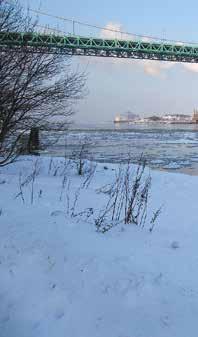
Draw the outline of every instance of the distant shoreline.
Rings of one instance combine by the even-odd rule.
[[[162,121],[141,121],[143,122],[139,121],[113,121],[114,124],[140,124],[142,125],[147,124],[145,125],[150,124],[154,124],[158,125],[159,124],[168,125],[172,124],[183,125],[189,125],[193,124],[194,125],[198,125],[198,123],[193,122],[192,120],[192,122],[188,121],[190,122],[184,121],[174,121],[170,122]]]

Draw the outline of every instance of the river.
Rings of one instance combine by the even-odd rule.
[[[88,151],[88,158],[99,162],[112,163],[116,163],[125,162],[129,156],[132,158],[133,162],[137,162],[143,152],[149,167],[156,169],[174,171],[198,175],[198,125],[192,124],[187,125],[165,124],[124,124],[102,123],[104,124],[74,125],[67,131],[55,132],[42,132],[41,138],[45,149],[44,153],[54,156],[61,156],[65,155],[69,157],[79,149],[79,144],[84,142],[88,143],[87,149]],[[54,139],[59,135],[58,141],[54,143]]]

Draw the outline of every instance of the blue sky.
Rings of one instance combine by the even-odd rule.
[[[112,120],[116,114],[122,113],[128,110],[145,115],[167,113],[192,113],[193,108],[198,107],[198,65],[168,64],[170,63],[127,60],[121,60],[74,57],[73,62],[74,69],[78,64],[81,69],[87,69],[88,75],[87,86],[90,94],[83,101],[78,104],[75,119],[80,122],[103,121]],[[177,40],[198,42],[198,29],[197,22],[198,2],[194,0],[184,1],[174,0],[170,1],[144,0],[125,0],[121,1],[105,0],[96,1],[92,0],[74,0],[70,1],[60,0],[21,0],[22,4],[54,14],[98,25],[105,26],[145,35],[158,36]],[[40,23],[57,26],[57,22],[47,17],[40,17]],[[58,28],[68,31],[71,27],[60,22]],[[80,33],[88,34],[92,32],[77,28]],[[103,34],[99,30],[94,34]]]

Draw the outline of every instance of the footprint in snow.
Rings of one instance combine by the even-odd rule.
[[[179,242],[177,241],[173,241],[171,244],[171,248],[173,249],[177,249],[180,248]]]
[[[60,210],[58,210],[51,212],[51,214],[50,215],[54,217],[63,216],[65,216],[65,212],[64,212]]]
[[[165,316],[161,316],[160,319],[161,322],[163,326],[167,327],[170,326],[170,322],[171,323],[168,315],[163,315]]]
[[[58,308],[55,313],[55,317],[57,320],[61,319],[64,315],[65,314],[63,309],[62,308]]]

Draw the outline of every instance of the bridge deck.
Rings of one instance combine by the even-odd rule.
[[[74,55],[96,56],[109,57],[145,59],[181,62],[198,63],[198,45],[171,44],[167,43],[135,41],[131,40],[104,39],[73,36],[62,36],[49,34],[31,33],[3,32],[0,32],[0,49],[5,50],[14,48],[15,49],[27,48],[32,51],[36,52],[55,53]]]

